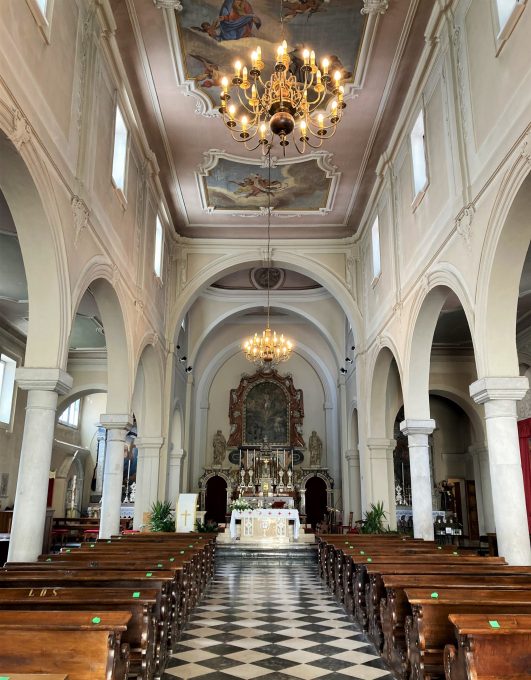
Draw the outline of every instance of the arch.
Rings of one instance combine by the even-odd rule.
[[[318,262],[292,252],[285,251],[275,248],[273,243],[274,263],[275,267],[287,268],[312,278],[328,290],[336,300],[343,310],[357,338],[363,337],[363,320],[356,303],[351,294],[334,271]],[[188,283],[179,296],[170,318],[170,328],[174,329],[175,337],[178,333],[181,322],[188,310],[203,290],[219,278],[232,273],[244,267],[260,266],[262,262],[262,249],[256,249],[222,258],[210,263],[198,272]]]
[[[368,393],[369,437],[393,438],[393,427],[396,414],[403,401],[402,375],[394,346],[390,339],[386,339],[385,343],[375,355],[372,363],[372,369],[369,373],[369,388]],[[390,382],[393,363],[396,367],[398,375],[398,385],[394,395],[390,393]]]
[[[520,280],[526,255],[531,239],[531,177],[530,164],[520,157],[504,179],[491,214],[481,255],[477,293],[478,376],[519,376],[516,338],[516,319]]]
[[[474,320],[472,314],[472,308],[465,290],[458,278],[452,274],[451,268],[435,272],[427,277],[427,286],[421,291],[416,300],[410,317],[409,332],[406,342],[403,388],[405,411],[405,418],[422,419],[430,419],[429,400],[429,382],[431,355],[434,333],[443,306],[449,294],[453,292],[460,301],[466,316],[471,336],[473,339]]]
[[[474,441],[485,441],[484,421],[476,409],[468,394],[446,385],[436,383],[430,385],[429,394],[443,397],[460,407],[470,420],[474,437]]]
[[[202,346],[209,336],[218,326],[232,317],[236,317],[248,310],[256,307],[258,303],[249,301],[241,304],[221,314],[209,324],[205,328],[195,344],[190,354],[190,364],[194,364]],[[325,326],[313,316],[308,314],[306,310],[302,313],[300,309],[293,305],[276,299],[272,309],[280,309],[291,312],[296,316],[304,319],[316,327],[327,342],[337,362],[338,367],[340,364],[341,350]]]
[[[68,285],[69,278],[61,218],[54,196],[54,189],[47,170],[40,159],[29,136],[29,140],[17,149],[6,136],[13,133],[12,127],[13,115],[11,111],[8,122],[5,109],[0,106],[0,189],[4,195],[15,223],[26,275],[30,310],[25,358],[25,366],[66,368],[70,324],[70,291]]]
[[[162,368],[159,355],[152,344],[148,344],[146,339],[138,361],[135,378],[135,384],[132,401],[138,425],[139,437],[160,437],[162,429],[162,409],[163,391]]]
[[[102,383],[91,383],[75,387],[66,395],[61,398],[58,403],[56,418],[73,403],[78,400],[95,393],[107,393],[107,385]]]

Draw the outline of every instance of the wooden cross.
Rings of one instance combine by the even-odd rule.
[[[185,512],[181,513],[181,516],[184,516],[184,524],[186,525],[188,520],[188,516],[191,514],[187,509]]]

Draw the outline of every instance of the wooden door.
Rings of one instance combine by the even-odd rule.
[[[319,477],[315,476],[310,478],[306,483],[305,504],[306,510],[307,524],[309,524],[315,529],[316,524],[321,522],[326,513],[327,503],[327,491],[325,481]]]
[[[205,516],[205,520],[212,520],[218,523],[225,523],[227,507],[227,484],[224,478],[216,475],[208,480],[206,486],[205,508],[206,512]]]

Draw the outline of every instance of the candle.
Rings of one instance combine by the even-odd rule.
[[[253,68],[256,67],[257,59],[257,52],[255,51],[253,51],[251,55],[251,61]]]
[[[260,126],[259,130],[260,134],[260,139],[265,139],[266,135],[267,128],[264,122]]]
[[[243,69],[243,74],[242,78],[245,84],[247,82],[248,76],[248,71],[247,67],[244,66]]]
[[[329,64],[329,60],[326,58],[325,57],[322,61],[323,72],[326,76],[328,74]]]
[[[334,78],[336,86],[340,86],[339,85],[341,78],[341,74],[339,70],[336,70],[334,74]]]
[[[313,49],[310,53],[310,63],[313,68],[315,65],[315,52]]]
[[[228,81],[227,77],[223,77],[221,81],[222,87],[224,92],[227,93],[228,87]]]
[[[310,57],[310,53],[308,49],[304,49],[303,52],[304,63],[305,65],[309,65]]]
[[[316,85],[319,86],[321,85],[321,71],[318,69],[316,73]]]
[[[235,77],[239,77],[240,75],[241,70],[242,66],[241,62],[239,61],[240,60],[236,61],[234,65],[235,71]]]
[[[324,127],[324,118],[322,114],[319,114],[318,117],[318,124],[320,129],[323,129]]]
[[[228,109],[229,116],[231,120],[233,119],[236,111],[236,107],[234,105],[230,105]]]

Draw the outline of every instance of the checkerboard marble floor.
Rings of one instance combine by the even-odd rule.
[[[350,622],[321,584],[316,565],[257,561],[250,564],[236,560],[218,564],[215,578],[207,594],[196,609],[166,670],[162,680],[198,678],[202,680],[220,680],[230,678],[270,680],[300,680],[357,678],[362,680],[391,679],[374,648],[356,626]]]

